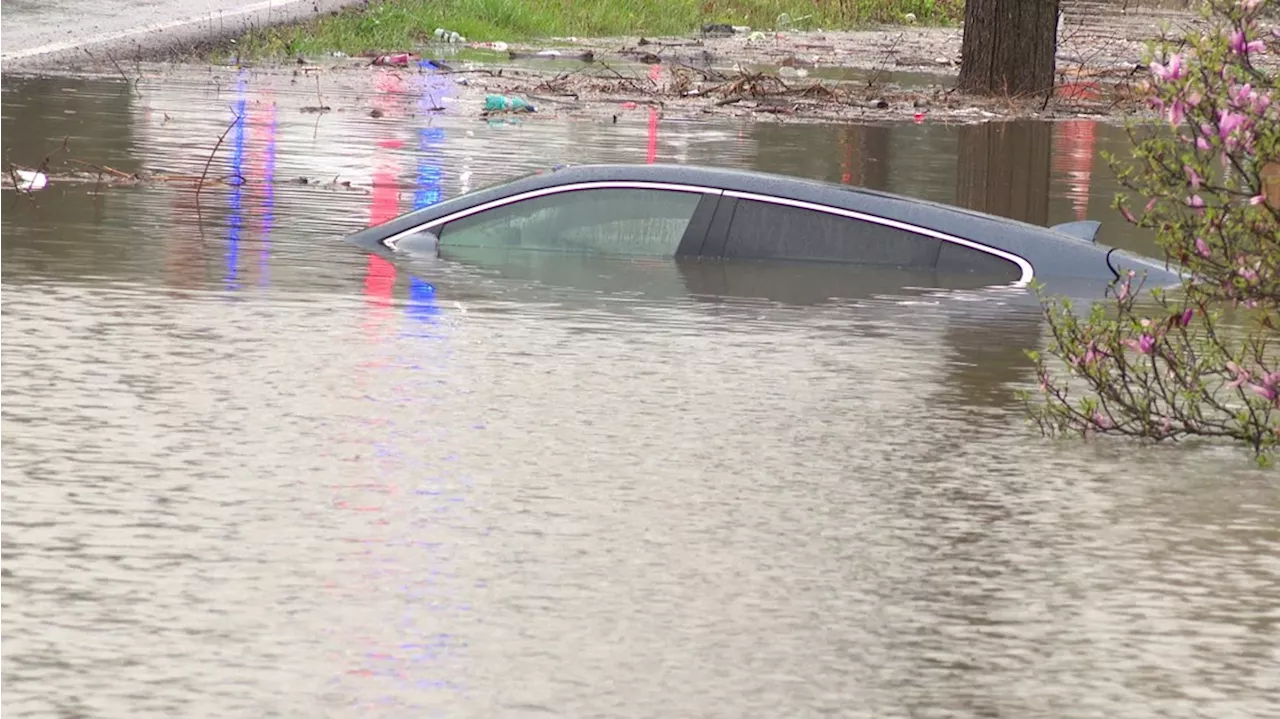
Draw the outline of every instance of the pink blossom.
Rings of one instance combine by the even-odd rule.
[[[1204,180],[1198,174],[1195,169],[1189,165],[1185,165],[1184,169],[1193,190],[1198,190]]]
[[[1206,137],[1199,137],[1196,141],[1196,145],[1198,149],[1203,150],[1210,150],[1210,144]]]
[[[1185,103],[1181,100],[1175,100],[1169,107],[1166,113],[1166,118],[1171,125],[1176,127],[1180,125],[1185,116]]]
[[[1250,383],[1249,388],[1257,394],[1270,401],[1275,401],[1277,398],[1277,391],[1275,387],[1267,385],[1261,385]]]
[[[1150,63],[1149,69],[1154,76],[1162,81],[1168,81],[1177,80],[1184,76],[1184,69],[1182,65],[1182,56],[1179,54],[1174,54],[1169,59],[1168,63],[1164,65],[1156,62]]]
[[[1191,195],[1186,200],[1187,206],[1194,208],[1201,208],[1205,207],[1205,201],[1198,195]]]
[[[1219,110],[1219,135],[1224,141],[1235,130],[1243,124],[1246,119],[1243,114],[1235,113],[1228,110]]]
[[[1195,244],[1196,253],[1202,257],[1208,259],[1211,255],[1211,250],[1203,238],[1197,236]]]
[[[1194,107],[1198,106],[1202,99],[1202,95],[1198,92],[1192,92],[1188,97],[1186,101],[1187,105]]]
[[[1127,206],[1121,204],[1120,210],[1125,219],[1130,222],[1135,224],[1139,223],[1137,219],[1128,208]]]
[[[1250,379],[1250,373],[1246,370],[1240,367],[1232,361],[1226,362],[1226,368],[1234,377],[1233,381],[1228,382],[1226,386],[1232,388],[1238,388]]]
[[[1230,33],[1228,45],[1232,53],[1243,54],[1246,48],[1246,37],[1243,30],[1237,30]]]
[[[1147,203],[1144,208],[1144,213],[1149,213],[1155,208],[1159,201],[1159,198],[1151,198]]]
[[[1252,104],[1257,100],[1258,96],[1256,92],[1251,89],[1251,84],[1247,83],[1236,90],[1232,95],[1233,102],[1239,107],[1245,107]]]
[[[1250,198],[1249,204],[1254,206],[1262,204],[1266,201],[1266,197],[1262,194],[1258,194]]]
[[[1084,356],[1083,361],[1086,365],[1095,363],[1099,360],[1110,356],[1104,351],[1098,349],[1094,341],[1090,341],[1088,345],[1087,350]]]
[[[1179,321],[1182,327],[1188,327],[1194,316],[1194,308],[1186,308],[1179,319]]]
[[[1101,429],[1106,429],[1111,428],[1113,424],[1110,418],[1102,414],[1101,410],[1096,410],[1092,418],[1094,425]]]
[[[1261,4],[1263,0],[1239,0],[1238,6],[1244,13],[1250,13],[1257,9]]]
[[[1130,339],[1125,341],[1125,344],[1133,350],[1145,355],[1151,355],[1157,342],[1152,334],[1144,333],[1136,340]]]

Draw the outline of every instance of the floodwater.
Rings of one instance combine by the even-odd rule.
[[[96,191],[93,183],[56,182],[33,198],[3,195],[3,712],[6,717],[440,716],[1263,717],[1280,713],[1280,486],[1234,449],[1047,441],[1026,427],[1012,391],[1033,381],[1022,351],[1045,341],[1034,305],[911,289],[911,278],[744,266],[686,267],[664,262],[508,261],[386,263],[340,241],[341,234],[480,185],[568,160],[696,162],[757,168],[878,187],[1045,223],[1104,218],[1108,242],[1149,253],[1151,238],[1119,233],[1108,204],[1116,187],[1098,152],[1123,147],[1124,131],[1086,119],[1055,124],[842,126],[692,122],[632,110],[598,121],[487,124],[453,101],[445,79],[392,70],[321,88],[331,113],[301,112],[317,102],[314,79],[217,71],[158,74],[132,92],[116,79],[4,79],[3,134],[7,159],[33,165],[68,136],[69,157],[122,170],[197,175],[234,110],[245,119],[230,130],[209,174],[245,180],[194,192],[177,182]]]

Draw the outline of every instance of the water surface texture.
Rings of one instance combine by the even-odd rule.
[[[1011,390],[1034,381],[1022,350],[1045,341],[1037,309],[1011,296],[919,289],[918,277],[815,268],[494,256],[390,264],[341,242],[342,234],[483,184],[564,161],[694,162],[755,168],[887,189],[1044,223],[1104,218],[1107,242],[1150,253],[1150,237],[1125,233],[1107,206],[1116,186],[1098,151],[1123,148],[1124,131],[1088,120],[975,126],[806,126],[684,122],[634,110],[597,121],[486,124],[450,101],[450,80],[401,70],[321,86],[327,114],[300,110],[318,102],[313,77],[215,72],[154,74],[135,94],[117,80],[5,79],[3,125],[7,159],[33,165],[67,136],[70,157],[127,171],[199,175],[218,135],[238,113],[209,174],[237,179],[195,192],[177,179],[128,189],[57,180],[33,198],[3,195],[3,711],[6,717],[442,716],[1259,717],[1280,713],[1280,488],[1234,450],[1045,441],[1027,428]]]

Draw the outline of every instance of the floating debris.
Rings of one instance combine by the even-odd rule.
[[[28,192],[40,190],[46,187],[48,183],[48,177],[44,172],[16,169],[11,170],[15,175],[17,179],[16,187],[20,190]]]

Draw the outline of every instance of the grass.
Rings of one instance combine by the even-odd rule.
[[[920,24],[944,24],[961,18],[964,0],[377,0],[366,9],[352,9],[297,25],[255,30],[236,42],[241,57],[308,55],[336,51],[348,53],[409,50],[431,39],[437,26],[458,32],[471,41],[524,41],[548,37],[590,37],[686,34],[709,22],[746,25],[759,29],[775,29],[783,12],[790,16],[794,29],[818,28],[835,29],[880,22],[903,22],[906,13],[913,13]]]

